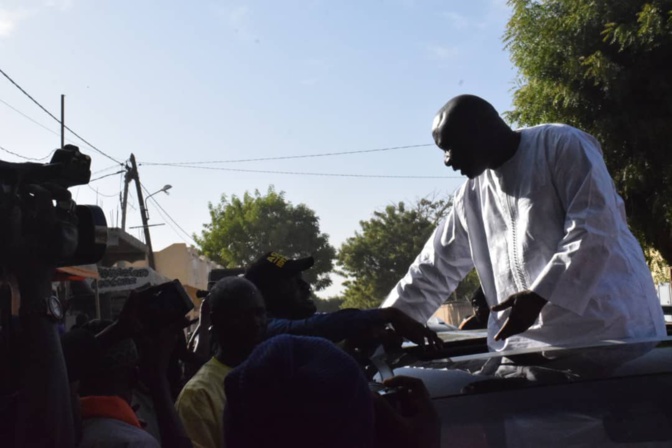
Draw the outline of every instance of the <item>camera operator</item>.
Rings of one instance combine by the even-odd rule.
[[[76,146],[67,145],[56,150],[49,164],[0,162],[0,283],[0,313],[2,349],[5,361],[1,368],[3,394],[16,398],[9,406],[3,406],[2,411],[15,418],[12,436],[8,435],[3,442],[7,446],[54,447],[69,447],[75,444],[74,422],[65,364],[59,338],[59,326],[63,316],[63,309],[57,297],[52,292],[51,283],[55,267],[96,262],[103,256],[106,241],[104,213],[96,206],[78,206],[71,198],[68,187],[87,184],[90,178],[90,158],[80,153]]]
[[[3,325],[3,336],[8,339],[13,332],[11,350],[18,350],[19,356],[18,379],[19,377],[15,433],[15,447],[70,447],[75,445],[74,425],[66,369],[57,328],[57,322],[49,303],[52,293],[51,280],[60,255],[60,247],[73,241],[62,241],[61,229],[52,201],[56,199],[69,199],[69,193],[64,189],[30,185],[29,189],[31,206],[28,210],[15,207],[11,209],[12,215],[4,217],[9,226],[27,221],[28,214],[33,225],[30,234],[23,233],[24,239],[3,255],[5,282],[15,279],[19,294],[11,298],[13,314],[18,310],[19,317],[18,328],[12,329],[15,325]]]

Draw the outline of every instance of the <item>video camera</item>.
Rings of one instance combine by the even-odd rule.
[[[77,146],[67,145],[62,149],[57,149],[48,164],[28,163],[12,163],[0,161],[0,267],[10,269],[16,258],[28,253],[37,254],[55,262],[57,266],[64,266],[96,263],[103,257],[107,244],[107,227],[104,213],[99,207],[90,205],[77,205],[72,199],[68,187],[89,184],[91,158],[81,153]],[[51,203],[44,205],[47,200]]]
[[[176,323],[194,308],[193,304],[180,281],[176,279],[175,280],[136,291],[140,297],[139,318],[145,328],[152,332],[168,325]]]

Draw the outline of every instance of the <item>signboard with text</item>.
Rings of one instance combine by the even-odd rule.
[[[100,278],[98,281],[98,288],[100,293],[123,291],[135,289],[145,286],[160,284],[170,280],[162,276],[152,269],[147,267],[113,267],[109,268],[105,267],[98,267]]]

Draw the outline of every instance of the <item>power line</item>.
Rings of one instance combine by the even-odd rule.
[[[105,194],[100,192],[92,187],[88,184],[86,186],[98,195],[108,198],[116,197],[119,195],[118,193],[114,194]]]
[[[155,204],[165,215],[173,224],[182,231],[184,235],[185,235],[192,241],[196,244],[196,242],[189,233],[184,230],[172,217],[160,204],[153,196],[149,199],[153,199]],[[148,189],[142,184],[141,185],[142,188],[149,197],[150,193]]]
[[[66,129],[78,138],[92,149],[99,153],[100,154],[113,161],[120,165],[123,165],[123,163],[107,154],[93,145],[75,132],[67,126],[64,126],[65,130]]]
[[[214,167],[194,166],[187,165],[172,165],[172,167],[179,168],[186,168],[207,170],[222,171],[244,172],[249,173],[277,174],[296,175],[330,177],[370,178],[382,178],[405,179],[461,179],[463,176],[426,176],[404,175],[384,175],[362,174],[336,173],[297,172],[291,171],[282,171],[260,170]]]
[[[116,168],[118,168],[119,165],[117,164],[115,164],[99,170],[92,172],[92,174],[96,174],[111,170],[111,169]]]
[[[0,98],[0,102],[7,106],[15,112],[32,122],[45,130],[55,135],[59,136],[61,134],[49,128],[21,111],[5,101]],[[115,165],[106,168],[92,173],[93,174],[106,171],[110,169],[118,167],[120,164],[115,161]],[[64,139],[73,144],[78,143],[73,140],[69,138]],[[42,159],[33,159],[36,160],[42,160],[46,159],[46,157]],[[55,150],[50,153],[50,155],[53,154]]]
[[[212,161],[182,162],[145,162],[139,165],[169,166],[196,165],[223,163],[233,163],[250,162],[263,161],[280,160],[323,157],[355,154],[377,152],[388,151],[402,149],[407,149],[433,146],[433,144],[420,144],[416,145],[413,145],[390,147],[362,150],[338,152],[322,153],[299,155],[243,159],[239,159]]]
[[[122,170],[117,172],[101,176],[90,180],[89,183],[91,183],[98,180],[112,176],[126,172],[124,171],[126,170]]]
[[[10,77],[0,68],[0,73],[6,78],[26,96],[35,104],[41,109],[55,120],[60,123],[60,120],[57,118],[36,100]]]
[[[60,120],[50,112],[29,94],[1,69],[0,68],[0,73],[7,79],[35,104],[57,122],[61,125],[61,120]],[[85,139],[79,135],[66,125],[62,125],[66,129],[95,151],[122,166],[122,163],[111,156],[107,154],[93,145]]]
[[[133,197],[133,195],[129,194],[127,200],[127,205],[132,209],[135,211],[137,211],[138,210],[135,204]]]
[[[17,113],[21,115],[35,124],[41,127],[47,131],[55,135],[60,135],[59,133],[51,129],[34,119],[13,106],[5,101],[1,99],[0,98],[0,102],[1,102],[8,107]]]
[[[166,223],[170,229],[174,232],[177,237],[183,241],[188,244],[190,243],[177,229],[167,218],[164,214],[160,209],[156,209],[159,215],[165,221],[169,221]]]
[[[45,160],[51,157],[55,150],[53,150],[47,155],[41,158],[33,158],[24,156],[15,152],[9,150],[1,146],[0,145],[0,150],[18,157],[29,161],[36,161],[36,162]]]

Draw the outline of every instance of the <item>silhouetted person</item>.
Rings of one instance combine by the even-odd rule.
[[[366,310],[346,309],[331,313],[317,313],[312,298],[310,285],[303,279],[302,272],[312,267],[314,263],[313,257],[298,259],[290,259],[276,252],[269,252],[260,258],[247,269],[245,277],[257,286],[263,295],[269,314],[269,320],[266,336],[270,337],[281,334],[290,334],[322,337],[337,342],[350,338],[359,336],[368,331],[391,324],[398,335],[421,345],[439,346],[443,343],[432,330],[410,318],[404,313],[394,308]]]
[[[489,103],[477,96],[463,95],[451,99],[434,117],[432,133],[437,146],[445,153],[445,164],[469,178],[456,194],[451,212],[439,225],[420,254],[383,304],[397,307],[421,321],[432,315],[470,270],[475,267],[485,294],[495,314],[489,317],[488,344],[496,350],[533,346],[579,344],[598,340],[665,336],[664,320],[651,275],[639,244],[628,228],[623,203],[606,168],[599,143],[590,135],[568,125],[551,124],[512,130]]]
[[[472,295],[470,299],[470,303],[472,307],[473,313],[462,321],[459,327],[460,330],[470,330],[483,329],[487,328],[488,319],[490,314],[490,310],[482,288],[480,286]]]
[[[88,369],[80,379],[79,388],[82,422],[82,436],[79,447],[93,447],[105,444],[112,446],[138,446],[159,447],[160,445],[155,438],[142,428],[139,420],[131,407],[132,387],[136,379],[139,359],[136,347],[131,338],[126,338],[105,349],[94,358],[88,360]],[[111,325],[112,321],[91,320],[80,328],[96,335]]]
[[[146,298],[133,291],[125,303],[118,319],[114,322],[94,320],[63,335],[61,342],[67,365],[69,377],[73,391],[78,383],[81,406],[73,406],[75,417],[81,416],[82,423],[77,437],[82,439],[78,446],[156,446],[180,448],[190,448],[192,444],[186,434],[174,406],[167,375],[167,367],[175,346],[175,342],[185,323],[177,312],[173,323],[169,321],[163,309],[145,310]],[[146,400],[143,404],[148,405],[149,409],[141,409],[146,417],[150,412],[154,425],[154,434],[149,433],[134,412],[139,404],[133,400],[132,392],[139,377],[146,378]],[[160,327],[154,325],[159,319],[164,323]]]
[[[176,407],[187,432],[195,447],[222,447],[222,416],[226,399],[224,391],[224,380],[231,370],[245,360],[256,346],[263,340],[266,328],[266,310],[264,300],[255,286],[246,279],[238,277],[229,277],[221,280],[213,287],[207,299],[209,306],[213,335],[217,343],[217,352],[187,383],[177,399]]]
[[[225,380],[227,406],[224,414],[226,447],[230,448],[303,447],[337,448],[346,447],[370,448],[377,447],[439,447],[440,425],[428,393],[422,382],[414,378],[398,377],[389,380],[388,385],[398,387],[399,401],[405,412],[403,417],[369,390],[368,382],[356,362],[332,343],[321,338],[281,335],[266,341],[254,350],[249,359],[232,371]]]

